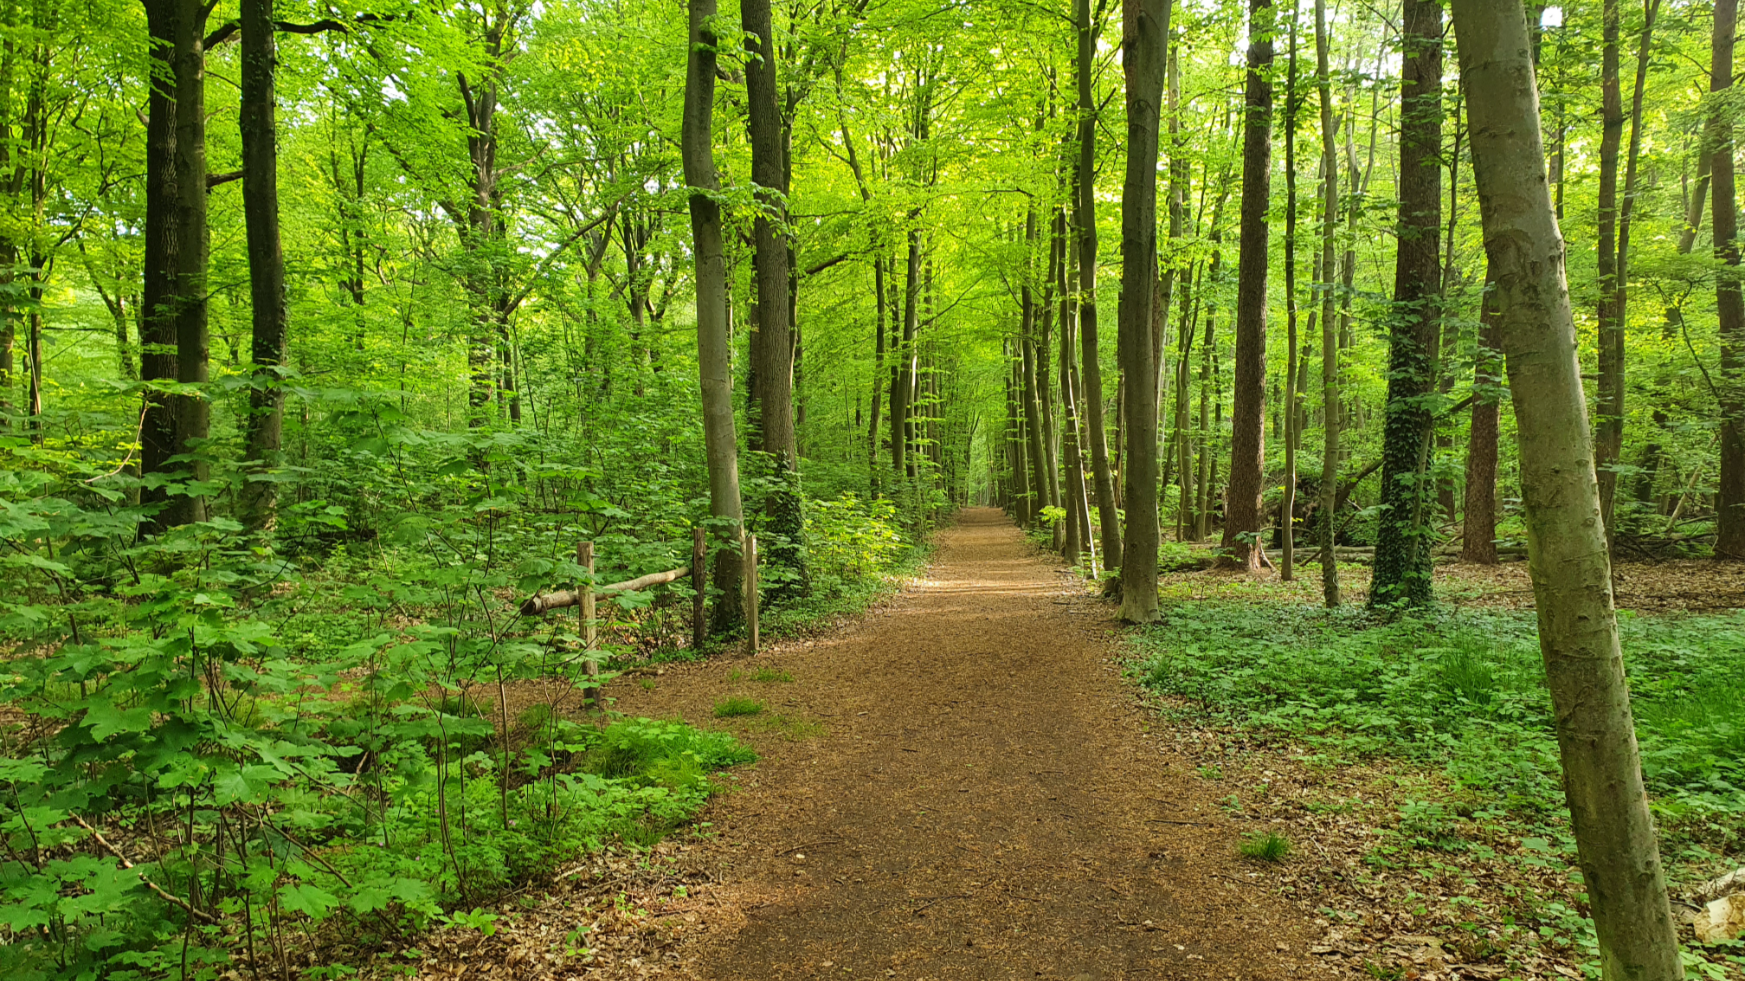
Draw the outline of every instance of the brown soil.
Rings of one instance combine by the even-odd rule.
[[[1083,596],[1075,581],[1045,565],[998,510],[965,511],[958,526],[943,532],[930,578],[845,633],[755,657],[668,671],[650,690],[632,683],[614,686],[620,712],[701,720],[728,693],[763,699],[766,711],[732,725],[756,745],[764,759],[706,814],[719,838],[687,861],[712,864],[719,882],[666,914],[695,923],[647,965],[714,981],[867,976],[919,979],[1276,979],[1324,976],[1335,970],[1307,950],[1322,934],[1307,912],[1279,894],[1284,868],[1239,858],[1236,845],[1253,820],[1228,817],[1188,763],[1145,731],[1154,717],[1138,706],[1115,665],[1111,608]],[[757,668],[792,674],[792,683],[752,681]]]

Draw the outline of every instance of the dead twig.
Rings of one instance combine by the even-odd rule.
[[[165,900],[184,909],[191,915],[208,923],[217,923],[216,918],[209,914],[192,906],[189,902],[168,892],[136,870],[134,864],[114,846],[105,839],[101,833],[77,815],[72,815],[71,819],[91,834],[94,840],[106,851],[116,858],[123,868],[135,871],[140,881],[151,890]]]
[[[773,852],[772,854],[777,857],[808,848],[820,845],[839,844],[843,842],[843,839],[837,838],[831,839],[823,839],[811,841],[796,845]]]

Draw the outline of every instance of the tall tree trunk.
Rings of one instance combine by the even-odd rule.
[[[1300,435],[1298,403],[1299,393],[1296,366],[1300,355],[1299,314],[1296,287],[1297,192],[1296,155],[1298,96],[1298,13],[1293,3],[1289,22],[1285,149],[1286,205],[1285,264],[1287,323],[1287,354],[1285,362],[1284,433],[1286,458],[1283,497],[1279,518],[1282,548],[1280,574],[1283,581],[1293,581],[1295,566],[1295,514],[1297,483],[1297,452]]]
[[[208,380],[208,255],[207,192],[204,35],[208,7],[200,0],[175,0],[175,43],[172,56],[176,85],[176,137],[174,155],[177,189],[177,259],[174,307],[178,382],[202,385]],[[175,453],[194,455],[187,471],[195,482],[207,480],[208,471],[203,444],[210,434],[210,403],[203,397],[179,396],[174,400],[176,419]],[[166,511],[169,524],[175,525],[206,520],[205,495],[189,494],[172,498]]]
[[[1157,572],[1159,547],[1157,429],[1158,402],[1154,310],[1157,269],[1157,171],[1161,106],[1167,71],[1167,41],[1172,0],[1125,0],[1123,46],[1127,109],[1127,160],[1122,209],[1122,295],[1118,319],[1118,347],[1124,375],[1123,411],[1126,418],[1127,450],[1122,474],[1125,486],[1126,522],[1121,566],[1122,598],[1118,617],[1129,622],[1152,622],[1158,618]]]
[[[179,208],[175,155],[177,132],[173,56],[177,0],[148,0],[146,11],[150,41],[150,84],[148,89],[145,158],[146,205],[144,222],[140,374],[143,381],[173,381],[178,375],[176,344],[176,288]],[[173,469],[168,461],[176,452],[176,414],[171,400],[159,392],[144,394],[140,473],[144,476],[163,474]],[[167,490],[159,484],[141,489],[142,505],[167,505]],[[0,380],[9,385],[9,364],[0,364]],[[152,521],[152,527],[163,527],[168,516],[160,512]]]
[[[1614,509],[1618,475],[1610,465],[1622,459],[1626,390],[1625,338],[1628,324],[1628,301],[1630,236],[1636,199],[1642,135],[1643,102],[1652,52],[1652,34],[1661,0],[1648,0],[1644,5],[1644,23],[1639,40],[1630,114],[1630,127],[1622,199],[1618,213],[1611,313],[1614,330],[1602,341],[1601,350],[1611,371],[1601,382],[1603,402],[1599,455],[1602,514],[1606,524],[1609,544],[1615,539]]]
[[[1428,507],[1428,458],[1435,423],[1429,396],[1434,388],[1440,336],[1440,277],[1442,13],[1439,0],[1404,0],[1398,236],[1393,305],[1389,321],[1390,343],[1387,402],[1385,411],[1381,509],[1378,522],[1375,569],[1369,599],[1370,606],[1425,606],[1433,600]]]
[[[1051,492],[1041,406],[1041,393],[1038,370],[1038,346],[1034,337],[1038,318],[1037,307],[1027,268],[1021,289],[1021,321],[1019,345],[1022,408],[1026,433],[1027,465],[1029,469],[1034,496],[1030,524],[1038,524],[1043,507],[1058,506]],[[1034,209],[1026,215],[1026,251],[1034,247],[1036,227]]]
[[[1090,454],[1105,569],[1121,565],[1122,540],[1108,450],[1099,355],[1097,288],[1098,240],[1095,197],[1096,106],[1093,89],[1098,20],[1093,14],[1090,0],[1075,0],[1077,50],[1075,69],[1078,100],[1078,154],[1073,173],[1076,207],[1080,298],[1078,320],[1082,351],[1083,408]]]
[[[239,117],[243,155],[243,192],[252,304],[252,365],[245,455],[248,462],[239,503],[246,526],[257,531],[271,529],[275,518],[276,486],[269,477],[278,463],[282,440],[284,393],[279,372],[285,362],[287,333],[284,263],[280,239],[277,176],[275,81],[276,65],[273,0],[243,0],[241,11],[241,107]]]
[[[689,203],[695,253],[699,363],[706,459],[710,485],[711,515],[728,547],[716,547],[711,582],[722,594],[711,619],[716,631],[732,630],[741,621],[743,608],[737,600],[742,584],[737,542],[742,540],[743,516],[739,483],[727,314],[728,285],[723,245],[720,206],[716,198],[720,188],[712,153],[712,112],[719,40],[712,28],[717,11],[716,0],[689,0],[689,38],[681,149],[685,179],[690,188]]]
[[[875,352],[868,434],[868,454],[871,495],[876,498],[881,495],[881,483],[879,471],[879,439],[882,407],[881,390],[883,383],[886,347],[885,343],[886,305],[884,258],[883,254],[875,254],[873,259],[875,294]]]
[[[1315,0],[1317,77],[1319,96],[1323,181],[1320,303],[1322,366],[1323,461],[1319,491],[1319,511],[1323,602],[1330,609],[1340,605],[1341,599],[1335,545],[1341,434],[1338,328],[1335,323],[1336,240],[1339,202],[1337,135],[1332,106],[1332,80],[1329,57],[1330,44],[1325,0]]]
[[[1617,266],[1617,217],[1619,160],[1625,123],[1620,80],[1620,0],[1602,0],[1601,132],[1597,212],[1598,365],[1595,448],[1602,516],[1610,549],[1615,536],[1612,508],[1617,479],[1616,468],[1622,450],[1624,393],[1622,356],[1625,329],[1617,303],[1622,296]]]
[[[761,360],[756,370],[763,450],[773,456],[776,482],[764,499],[765,520],[770,540],[765,550],[770,564],[786,571],[784,575],[771,578],[771,599],[804,595],[809,590],[793,394],[795,343],[791,322],[793,293],[790,272],[790,244],[782,227],[785,223],[787,188],[782,118],[777,90],[777,69],[769,0],[741,0],[741,16],[747,56],[745,68],[751,150],[751,176],[760,206],[754,224],[754,263]]]
[[[1260,534],[1265,439],[1268,240],[1267,214],[1270,206],[1270,164],[1273,94],[1270,78],[1274,54],[1271,32],[1271,0],[1250,0],[1243,148],[1243,175],[1237,293],[1234,400],[1232,411],[1231,466],[1227,487],[1221,565],[1257,572],[1264,559]]]
[[[1056,269],[1057,291],[1059,298],[1059,372],[1062,407],[1063,451],[1065,476],[1064,505],[1068,511],[1063,556],[1070,565],[1078,565],[1088,543],[1086,533],[1089,527],[1086,493],[1079,438],[1080,422],[1076,396],[1075,329],[1071,255],[1066,254],[1068,223],[1065,210],[1056,210],[1054,220],[1055,236],[1063,253]]]
[[[1667,899],[1653,822],[1643,783],[1613,600],[1574,325],[1562,258],[1565,253],[1548,191],[1529,36],[1519,0],[1453,0],[1487,254],[1498,285],[1502,338],[1520,438],[1521,473],[1541,648],[1553,703],[1571,820],[1600,947],[1602,973],[1610,981],[1668,981],[1683,977],[1679,947]],[[1724,18],[1729,47],[1735,0],[1717,0],[1717,39]],[[1730,58],[1716,57],[1714,70],[1730,73]]]
[[[1745,376],[1745,303],[1738,271],[1741,264],[1735,182],[1733,129],[1730,115],[1718,103],[1708,122],[1705,145],[1712,150],[1711,176],[1713,237],[1716,256],[1724,268],[1717,278],[1717,305],[1721,343],[1721,370],[1722,424],[1719,479],[1717,491],[1717,558],[1745,559]],[[1732,69],[1737,17],[1737,0],[1716,0],[1711,75],[1711,93],[1725,92],[1732,86]]]
[[[915,380],[915,340],[918,327],[922,266],[921,230],[911,226],[907,239],[907,260],[900,341],[896,346],[891,411],[891,444],[893,468],[899,480],[910,479],[914,476],[914,465],[909,453],[913,388]]]
[[[1486,286],[1481,302],[1481,326],[1475,363],[1475,379],[1465,472],[1465,493],[1461,557],[1463,561],[1489,565],[1497,564],[1495,504],[1502,387],[1500,318],[1493,273],[1487,269]]]

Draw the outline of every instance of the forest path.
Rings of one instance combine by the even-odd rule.
[[[1235,848],[1248,823],[1220,811],[1213,791],[1144,731],[1160,724],[1138,704],[1115,664],[1112,607],[1092,600],[1033,551],[999,510],[972,508],[939,535],[936,559],[925,581],[841,632],[748,658],[667,672],[652,691],[614,685],[623,712],[707,718],[714,701],[730,693],[765,699],[765,715],[733,726],[757,745],[764,759],[704,815],[720,836],[707,848],[716,864],[706,924],[674,951],[685,972],[713,981],[838,977],[925,979],[1282,979],[1329,975],[1333,970],[1306,949],[1319,934],[1303,911],[1278,894],[1281,870],[1240,859]],[[792,674],[793,683],[758,683],[744,677],[761,667]],[[822,722],[824,732],[789,740],[800,720]]]

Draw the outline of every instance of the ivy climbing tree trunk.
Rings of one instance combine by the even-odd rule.
[[[716,0],[690,0],[687,70],[681,142],[682,163],[687,184],[696,268],[698,350],[706,461],[710,483],[711,514],[718,538],[725,538],[731,547],[717,547],[710,580],[721,593],[711,619],[716,631],[732,630],[741,621],[743,608],[738,602],[742,566],[737,545],[744,524],[739,483],[727,311],[728,287],[718,195],[720,188],[713,159],[712,116],[719,39],[712,29],[717,10]]]
[[[174,306],[177,382],[203,385],[208,379],[208,242],[204,32],[208,7],[200,0],[175,0],[172,61],[176,100],[174,162],[176,189],[176,264]],[[186,472],[196,484],[209,476],[203,445],[210,433],[210,403],[200,395],[177,395],[173,401],[176,420],[174,454],[187,456]],[[171,497],[165,511],[167,524],[178,525],[206,520],[205,494],[189,493]]]
[[[1167,67],[1166,52],[1171,0],[1125,0],[1123,42],[1127,111],[1127,160],[1122,209],[1122,297],[1118,318],[1118,348],[1125,380],[1123,395],[1128,447],[1122,475],[1125,483],[1126,521],[1121,567],[1122,598],[1118,617],[1128,622],[1152,622],[1158,618],[1157,572],[1160,537],[1158,513],[1157,396],[1158,374],[1154,345],[1157,262],[1157,171],[1161,107]]]
[[[1385,409],[1381,509],[1378,522],[1375,568],[1369,600],[1371,606],[1425,606],[1433,600],[1428,507],[1428,467],[1434,423],[1432,404],[1440,338],[1440,278],[1442,9],[1439,0],[1404,0],[1400,140],[1400,187],[1393,309],[1389,318],[1390,343],[1387,400]]]
[[[1541,647],[1554,708],[1568,804],[1607,981],[1669,981],[1683,977],[1679,948],[1666,894],[1655,830],[1643,784],[1613,598],[1575,331],[1563,260],[1565,254],[1548,187],[1529,34],[1520,0],[1452,0],[1489,267],[1497,283],[1500,330],[1519,433],[1522,487]],[[1716,38],[1723,13],[1730,14],[1735,0],[1718,0]]]
[[[1240,234],[1235,341],[1230,474],[1227,483],[1221,565],[1257,572],[1265,559],[1260,536],[1262,515],[1261,500],[1265,457],[1267,290],[1273,91],[1270,78],[1274,57],[1273,33],[1275,14],[1271,0],[1250,0],[1243,140],[1243,182],[1240,209]]]

